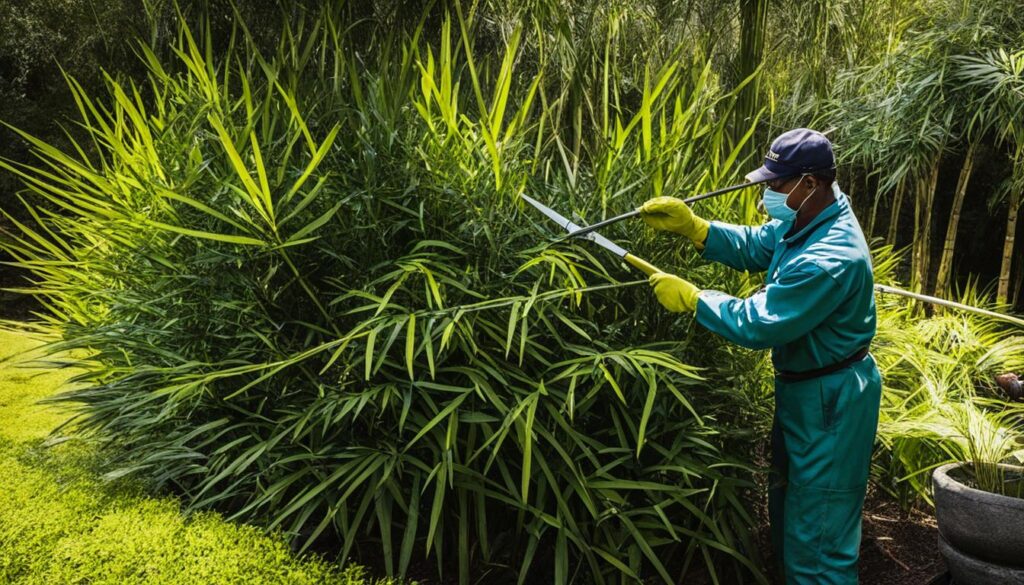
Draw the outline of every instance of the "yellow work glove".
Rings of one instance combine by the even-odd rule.
[[[700,290],[693,284],[677,276],[658,271],[649,277],[649,281],[659,301],[670,312],[695,311]]]
[[[648,225],[655,229],[675,232],[685,236],[702,248],[709,230],[710,222],[694,214],[691,208],[681,199],[666,196],[662,196],[647,200],[640,209],[641,216]]]

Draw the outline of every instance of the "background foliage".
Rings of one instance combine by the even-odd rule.
[[[152,5],[130,66],[65,79],[75,123],[59,140],[30,119],[9,129],[29,148],[0,162],[25,188],[5,201],[3,248],[30,277],[42,324],[64,338],[50,350],[89,349],[83,386],[57,399],[78,408],[75,435],[96,439],[112,456],[108,476],[137,475],[179,494],[193,509],[216,508],[284,532],[300,551],[311,547],[368,560],[390,575],[429,570],[467,582],[472,574],[525,582],[630,582],[639,579],[765,582],[751,510],[772,406],[765,355],[733,347],[659,307],[637,273],[584,242],[556,243],[549,225],[518,200],[524,192],[588,222],[619,213],[656,194],[688,195],[736,182],[772,134],[790,125],[832,126],[844,164],[841,178],[869,232],[887,230],[889,244],[903,243],[903,201],[914,201],[916,245],[906,256],[878,246],[877,280],[894,283],[902,272],[918,289],[953,287],[930,273],[943,196],[970,202],[969,180],[1005,181],[1007,226],[1014,226],[1017,56],[997,49],[1021,37],[1021,24],[1002,13],[942,1],[910,3],[899,12],[882,3],[740,3],[734,10],[697,3],[493,3],[352,3],[317,6]],[[1006,457],[1019,443],[1019,411],[995,399],[990,374],[1019,367],[1023,341],[990,322],[946,313],[927,318],[920,306],[884,300],[876,354],[887,384],[875,481],[908,504],[928,494],[923,472],[952,456],[1001,442],[984,460]],[[689,247],[630,223],[605,231],[663,269],[741,296],[755,291],[760,278],[701,263]],[[699,214],[727,221],[757,223],[754,192],[700,204]],[[962,143],[981,169],[948,188],[940,173]],[[970,118],[965,91],[992,113]],[[964,299],[985,305],[985,296],[963,280]],[[880,21],[886,34],[863,34]]]

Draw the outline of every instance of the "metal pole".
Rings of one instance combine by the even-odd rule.
[[[898,295],[933,304],[957,309],[1009,322],[1024,327],[1024,319],[1019,318],[989,310],[939,298],[912,292],[880,284],[875,284],[875,289],[879,292]]]

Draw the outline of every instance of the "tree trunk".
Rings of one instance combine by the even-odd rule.
[[[947,294],[950,290],[952,266],[958,227],[969,180],[973,171],[978,142],[971,142],[968,146],[966,156],[958,180],[951,211],[936,281],[935,290],[940,295]]]
[[[1010,192],[1010,202],[1007,220],[1007,228],[1004,245],[997,295],[997,302],[1002,303],[1006,303],[1008,298],[1016,228],[1020,204],[1020,194],[1015,185]]]
[[[902,205],[904,196],[906,179],[902,179],[898,184],[895,193],[891,210],[886,242],[895,248],[897,244],[896,235]]]

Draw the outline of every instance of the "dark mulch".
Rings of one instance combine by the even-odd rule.
[[[933,516],[920,510],[902,511],[897,503],[881,494],[871,493],[865,504],[860,564],[860,584],[865,585],[928,585],[933,578],[945,571],[945,566],[937,547],[937,527]]]
[[[945,573],[946,568],[937,547],[937,526],[931,513],[915,509],[905,512],[888,495],[869,488],[862,517],[862,539],[860,551],[859,574],[860,585],[930,585],[936,577]],[[767,515],[763,505],[756,508],[762,520],[759,540],[765,559],[771,564],[770,545],[768,539]]]

